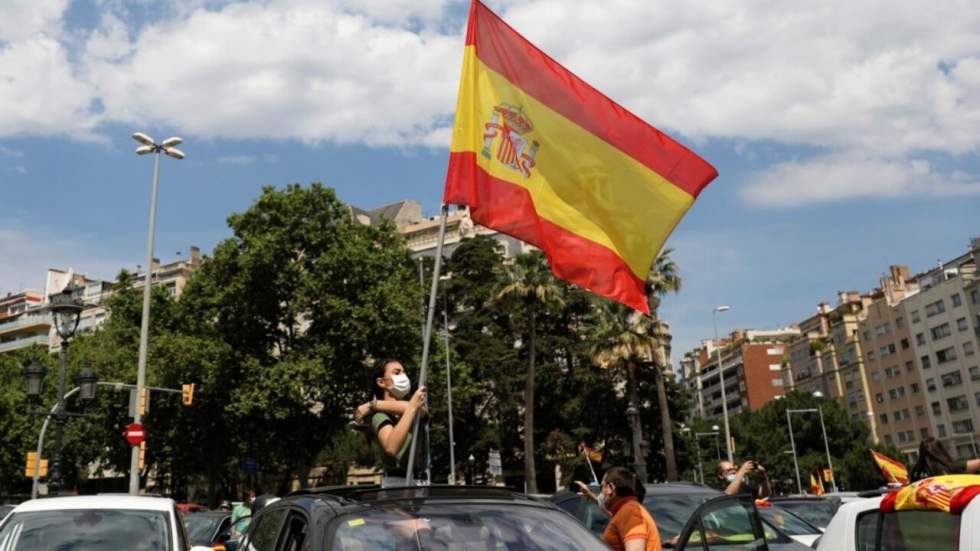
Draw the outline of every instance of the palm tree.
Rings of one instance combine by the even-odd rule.
[[[663,436],[667,480],[677,480],[677,473],[672,434],[672,425],[666,395],[665,371],[668,367],[666,347],[670,339],[667,324],[659,320],[657,313],[662,295],[680,290],[681,283],[676,264],[670,257],[672,249],[665,249],[656,259],[646,280],[647,301],[651,311],[648,317],[619,304],[607,303],[601,319],[602,323],[597,344],[594,348],[593,358],[603,368],[625,364],[627,377],[627,388],[629,403],[628,413],[631,425],[636,474],[642,480],[647,481],[646,464],[642,447],[643,437],[639,414],[636,371],[638,366],[648,362],[653,364],[656,384],[658,405],[661,413],[661,429]]]
[[[514,262],[506,266],[506,274],[503,285],[494,297],[496,301],[513,300],[520,304],[524,311],[528,341],[528,367],[526,375],[524,394],[524,445],[526,493],[537,493],[536,475],[534,456],[534,413],[536,344],[536,329],[538,316],[543,308],[553,305],[563,305],[562,287],[552,274],[544,256],[539,250],[517,256]]]

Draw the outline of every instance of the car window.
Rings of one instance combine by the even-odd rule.
[[[799,501],[780,501],[775,504],[776,507],[788,509],[795,514],[814,525],[820,527],[827,527],[836,512],[837,505],[829,501],[817,500],[810,500],[805,502]]]
[[[198,514],[189,514],[184,517],[184,523],[191,543],[195,545],[210,545],[212,536],[218,531],[217,528],[220,523],[228,517],[224,517]]]
[[[758,511],[763,520],[770,523],[784,533],[790,536],[820,534],[819,530],[787,511],[783,511],[773,507],[774,508],[759,508]]]
[[[736,546],[740,550],[766,549],[766,542],[761,529],[757,522],[758,517],[750,497],[729,497],[715,499],[693,514],[692,522],[696,528],[692,532],[685,534],[685,538],[681,543],[683,547],[688,549],[731,550]]]
[[[13,513],[0,531],[0,549],[7,551],[33,551],[37,550],[82,551],[108,549],[124,549],[134,551],[172,551],[170,520],[167,511],[80,509]]]
[[[409,551],[458,549],[469,551],[602,551],[606,549],[602,543],[573,519],[553,509],[523,506],[515,504],[491,505],[455,503],[451,505],[435,503],[423,506],[416,510],[392,507],[365,511],[340,517],[334,524],[325,549],[335,551]]]
[[[938,511],[902,511],[882,514],[878,549],[905,551],[955,551],[957,547],[961,516]]]
[[[880,513],[876,510],[872,510],[864,513],[858,516],[856,524],[856,551],[875,551],[878,524]]]
[[[651,514],[657,526],[662,541],[667,541],[679,534],[690,517],[700,505],[717,496],[710,494],[692,494],[652,495],[648,494],[642,503]]]
[[[307,520],[300,514],[292,513],[286,521],[286,529],[282,544],[279,549],[282,551],[301,551],[307,538]]]
[[[285,507],[266,511],[252,521],[252,525],[248,531],[247,542],[244,548],[248,551],[273,551],[275,546],[280,527],[287,510]]]

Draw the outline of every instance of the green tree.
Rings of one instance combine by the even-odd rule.
[[[528,363],[523,396],[524,406],[524,416],[523,425],[526,489],[528,493],[538,493],[534,456],[535,363],[537,358],[537,329],[539,313],[543,309],[563,302],[562,291],[551,272],[543,253],[538,250],[518,256],[513,263],[506,265],[506,280],[496,295],[497,301],[511,301],[519,305],[525,317],[525,326],[528,343],[527,353]]]
[[[664,374],[670,371],[669,359],[666,350],[670,337],[666,324],[659,322],[658,311],[662,297],[670,293],[678,293],[683,283],[676,264],[671,257],[672,249],[666,248],[658,255],[646,279],[645,286],[651,318],[658,321],[651,330],[657,343],[653,358],[658,405],[661,415],[661,431],[663,439],[666,468],[666,477],[669,482],[677,480],[677,469],[673,437],[673,428],[668,401]]]

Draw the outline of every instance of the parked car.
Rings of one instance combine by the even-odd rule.
[[[757,509],[764,522],[774,527],[794,540],[809,547],[822,535],[823,531],[786,509],[771,505],[767,506],[760,506],[757,502]]]
[[[231,538],[230,528],[231,524],[231,514],[226,512],[207,511],[187,514],[183,516],[184,523],[188,533],[188,537],[192,545],[209,547],[213,549],[224,549],[224,542]]]
[[[659,483],[644,485],[645,493],[643,504],[655,519],[662,542],[668,542],[681,533],[685,526],[692,518],[699,507],[711,500],[724,496],[720,490],[697,484],[686,482]],[[570,490],[553,495],[552,502],[578,519],[588,529],[600,537],[609,521],[609,517],[599,511],[595,503]],[[789,551],[808,548],[763,519],[762,524],[770,549]],[[598,489],[593,485],[593,492]]]
[[[552,505],[504,488],[482,487],[431,486],[387,489],[376,487],[344,487],[297,492],[264,508],[256,515],[240,548],[259,551],[306,550],[335,551],[466,549],[603,551],[607,548],[593,535],[572,518]]]
[[[912,551],[920,550],[939,551],[980,551],[980,500],[972,498],[980,491],[967,492],[956,498],[943,490],[944,482],[935,478],[920,481],[882,497],[868,498],[842,505],[817,544],[817,550],[850,551],[880,551],[896,549]],[[959,485],[976,485],[975,490],[980,490],[980,475],[953,475]],[[905,497],[915,500],[917,509],[905,509],[887,504],[890,499],[893,504],[901,499],[899,492],[906,492]],[[955,500],[962,509],[957,512],[944,511],[943,505],[950,506]]]
[[[838,498],[832,498],[812,496],[777,496],[769,499],[773,504],[782,508],[787,509],[811,524],[825,530],[843,502]]]
[[[212,551],[207,547],[190,547],[183,523],[173,501],[165,498],[118,495],[55,497],[28,501],[17,506],[0,524],[0,547],[3,551],[52,550],[119,551]]]
[[[6,516],[8,514],[13,510],[15,506],[13,505],[0,505],[0,521],[2,521]]]

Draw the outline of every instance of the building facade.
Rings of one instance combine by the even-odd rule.
[[[0,354],[36,345],[47,346],[52,320],[49,314],[43,313],[40,309],[46,299],[42,292],[30,290],[26,290],[16,293],[9,293],[0,300]]]

